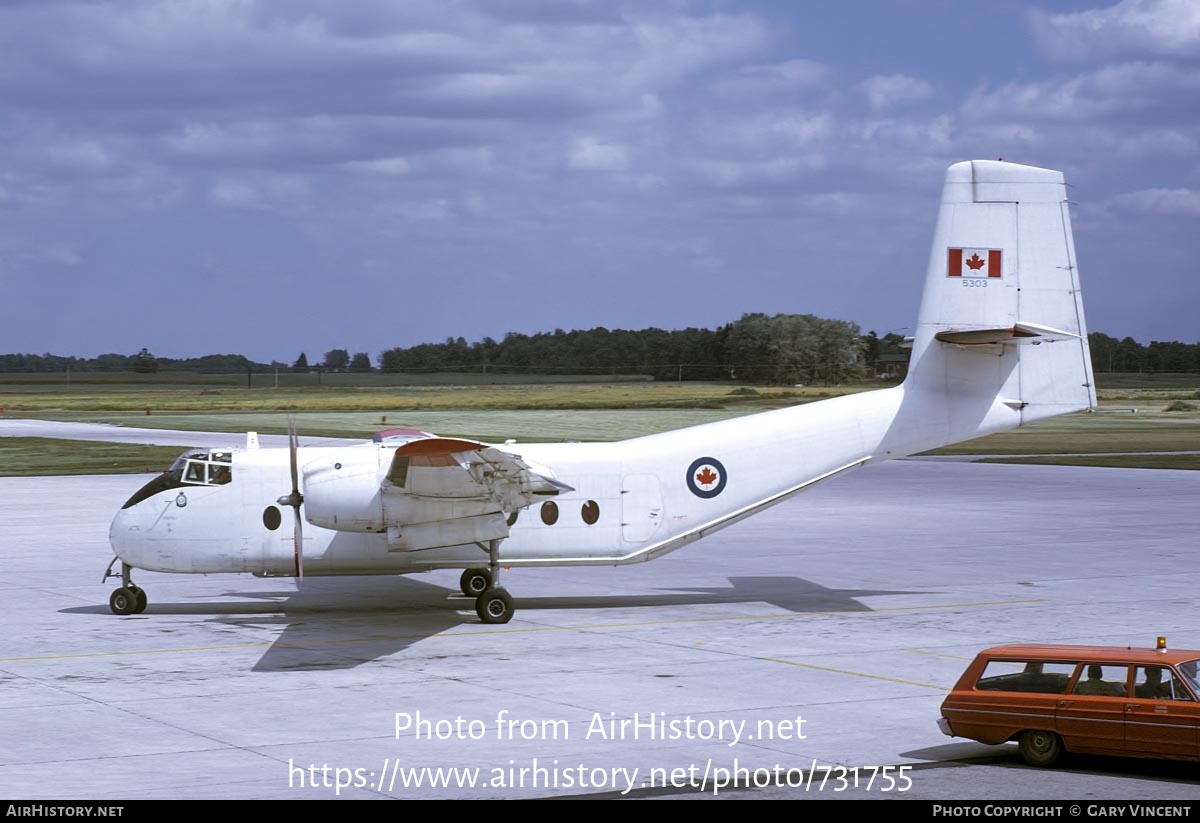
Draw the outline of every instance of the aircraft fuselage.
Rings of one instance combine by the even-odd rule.
[[[614,565],[648,560],[692,541],[677,539],[709,526],[704,533],[724,525],[744,509],[756,510],[825,477],[913,444],[887,443],[888,425],[903,404],[902,388],[875,391],[649,436],[608,443],[510,444],[504,449],[550,467],[572,490],[519,510],[499,551],[503,565]],[[267,576],[293,574],[293,514],[277,500],[290,489],[288,449],[233,450],[231,481],[221,485],[181,485],[158,492],[117,513],[109,533],[116,554],[132,567],[155,571],[193,573],[241,572]],[[382,528],[388,504],[378,482],[395,449],[385,444],[369,443],[355,446],[301,448],[297,460],[302,471],[317,465],[353,468],[358,474],[345,481],[343,494],[357,500],[358,518],[349,506],[339,529],[323,528],[307,520],[303,529],[304,575],[391,574],[434,568],[488,565],[487,548],[474,542],[415,551],[395,551]]]

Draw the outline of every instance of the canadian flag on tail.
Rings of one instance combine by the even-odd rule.
[[[1002,250],[998,249],[964,248],[948,248],[948,276],[953,277],[1000,278],[1002,274]]]

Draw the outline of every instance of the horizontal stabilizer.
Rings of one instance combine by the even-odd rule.
[[[939,332],[934,335],[939,342],[963,346],[997,344],[1015,345],[1073,339],[1079,339],[1079,335],[1047,326],[1031,323],[1017,322],[1013,326],[981,329],[949,330]]]

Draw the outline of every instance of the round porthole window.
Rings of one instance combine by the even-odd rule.
[[[276,530],[280,527],[282,520],[281,512],[276,506],[267,506],[263,513],[263,521],[264,525],[267,529],[272,531]]]
[[[598,521],[600,512],[597,501],[589,500],[581,506],[581,515],[584,522],[589,525],[595,524]]]
[[[559,516],[558,505],[552,501],[546,501],[541,508],[540,513],[542,521],[547,525],[554,525],[557,521]]]

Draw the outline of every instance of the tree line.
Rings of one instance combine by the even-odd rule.
[[[641,374],[660,380],[734,380],[747,383],[833,385],[887,371],[879,365],[902,363],[908,353],[899,334],[862,333],[856,324],[809,315],[753,313],[714,330],[693,328],[669,331],[656,328],[630,330],[600,328],[531,334],[509,333],[500,341],[487,337],[469,344],[463,337],[385,350],[374,365],[368,353],[336,349],[326,352],[322,360],[310,363],[304,352],[293,362],[257,363],[241,355],[214,355],[182,359],[156,357],[146,348],[133,355],[109,354],[86,358],[25,354],[0,355],[0,372],[143,372],[249,373],[269,370],[408,373],[451,372],[557,374]],[[1129,337],[1120,340],[1096,331],[1088,335],[1095,372],[1200,372],[1200,343],[1159,342],[1143,345]]]
[[[839,383],[862,375],[862,337],[856,324],[806,315],[765,314],[746,314],[738,321],[715,330],[693,328],[671,331],[653,328],[636,331],[602,328],[532,334],[508,333],[500,342],[488,337],[472,344],[461,338],[449,338],[443,343],[390,349],[382,353],[379,366],[383,372],[456,371],[525,373],[644,374],[659,380],[710,380],[727,379],[763,383]]]
[[[1167,342],[1153,341],[1146,347],[1129,337],[1120,340],[1098,332],[1088,334],[1089,345],[1094,372],[1192,372],[1200,370],[1200,343],[1188,344],[1175,341]]]

